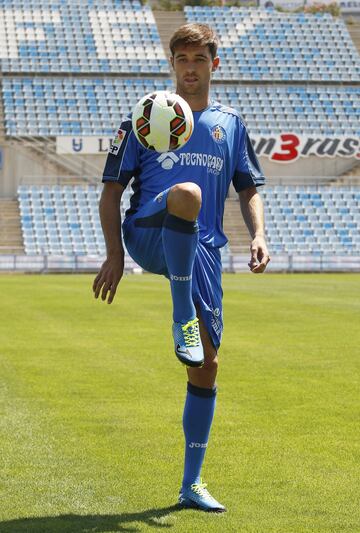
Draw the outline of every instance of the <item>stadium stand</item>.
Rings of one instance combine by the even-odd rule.
[[[25,3],[17,0],[0,0],[0,68],[3,73],[49,73],[53,72],[72,73],[169,73],[169,66],[161,42],[153,14],[149,6],[142,6],[139,1],[121,0],[104,0],[100,3],[79,0],[70,2],[61,0],[48,1],[44,0],[29,0]]]
[[[172,89],[170,71],[153,12],[137,0],[105,0],[98,4],[91,0],[54,0],[51,4],[42,0],[0,0],[0,47],[1,95],[4,117],[4,134],[18,141],[41,143],[44,137],[50,146],[56,136],[112,136],[120,122],[142,95],[156,89]],[[186,7],[181,16],[190,21],[209,22],[218,32],[221,39],[221,68],[215,77],[211,92],[214,98],[239,110],[252,135],[273,135],[290,131],[300,134],[334,136],[360,136],[360,58],[344,22],[331,16],[282,13],[267,9]],[[270,254],[284,259],[281,268],[285,268],[289,257],[322,257],[329,253],[339,258],[360,257],[360,195],[358,186],[275,186],[271,183],[261,191],[266,209],[266,221]],[[69,268],[71,257],[85,265],[88,256],[99,262],[106,252],[98,214],[99,185],[33,185],[19,185],[17,196],[20,210],[21,230],[25,254],[39,267],[35,257],[64,258]],[[245,224],[234,226],[225,214],[231,244],[223,250],[224,268],[233,269],[233,257],[248,251]],[[123,214],[129,200],[130,192],[126,191],[121,208]],[[239,202],[232,198],[234,213],[239,211]],[[243,243],[231,239],[240,233],[244,238]],[[126,255],[126,264],[131,268],[137,267]],[[313,263],[301,264],[300,269],[312,268]],[[60,259],[52,267],[63,268]],[[277,262],[273,258],[270,268]]]
[[[347,82],[360,81],[360,65],[359,56],[345,24],[341,19],[337,20],[326,14],[320,15],[282,13],[272,10],[256,10],[249,8],[192,7],[188,6],[184,10],[188,22],[205,22],[211,24],[217,31],[220,37],[221,47],[220,54],[222,58],[221,66],[213,79],[268,81],[274,80],[291,81],[330,81]]]
[[[360,255],[360,191],[358,187],[327,187],[305,186],[286,186],[282,187],[266,187],[262,193],[266,209],[266,222],[269,245],[273,253],[306,254],[346,254]]]
[[[4,107],[6,135],[32,135],[54,136],[59,135],[112,135],[121,117],[127,115],[139,98],[155,88],[159,90],[170,89],[173,85],[171,79],[151,78],[100,78],[8,77],[3,79],[2,87]],[[323,86],[314,87],[281,85],[276,86],[240,85],[233,83],[228,85],[214,84],[212,90],[214,98],[239,110],[253,134],[275,133],[289,130],[301,133],[322,133],[330,135],[360,134],[360,86],[341,87]]]
[[[318,254],[327,253],[360,254],[360,188],[342,187],[280,186],[278,187],[266,187],[262,192],[266,208],[266,220],[269,243],[272,253]],[[105,251],[104,242],[98,215],[98,202],[101,188],[96,186],[82,187],[20,186],[18,192],[25,252],[29,254],[72,255],[104,255]],[[121,208],[123,216],[128,204],[130,193],[127,189]]]
[[[128,114],[140,97],[154,89],[163,90],[172,87],[171,80],[158,78],[153,79],[139,78],[86,78],[29,77],[25,78],[3,78],[3,96],[6,131],[7,135],[42,135],[46,136],[67,135],[113,135],[114,131],[118,126],[121,118]]]
[[[98,213],[98,203],[101,190],[101,186],[19,186],[18,195],[25,252],[31,255],[35,254],[66,255],[105,255],[105,246]],[[130,193],[126,191],[122,203],[122,214],[124,214]]]
[[[284,85],[270,86],[247,86],[234,84],[222,85],[213,85],[213,91],[215,98],[239,110],[247,124],[253,134],[273,134],[287,130],[302,133],[323,133],[329,135],[352,134],[360,134],[359,124],[360,108],[360,87],[346,87],[342,88],[327,86],[312,87]]]

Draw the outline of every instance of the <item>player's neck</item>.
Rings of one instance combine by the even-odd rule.
[[[177,89],[176,92],[187,101],[192,111],[201,111],[207,108],[210,103],[210,97],[208,92],[206,95],[191,95],[182,93],[181,91]]]

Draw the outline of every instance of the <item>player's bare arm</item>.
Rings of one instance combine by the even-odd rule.
[[[99,298],[100,292],[103,302],[108,298],[107,303],[111,304],[116,293],[117,287],[123,274],[124,266],[124,251],[121,239],[121,226],[120,203],[124,188],[121,184],[108,182],[104,184],[99,206],[99,211],[101,223],[106,245],[107,257],[93,283],[93,289],[95,298]]]
[[[250,247],[251,254],[251,258],[248,264],[250,269],[254,273],[263,273],[270,260],[270,258],[265,239],[264,218],[264,212],[262,200],[255,187],[250,187],[239,192],[240,205],[242,214],[252,239]]]

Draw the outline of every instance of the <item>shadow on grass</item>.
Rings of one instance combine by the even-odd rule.
[[[0,522],[0,533],[87,533],[118,532],[138,532],[143,530],[135,524],[131,525],[132,522],[141,522],[145,525],[160,529],[171,528],[174,526],[162,521],[168,514],[183,510],[178,504],[163,508],[155,508],[133,513],[126,513],[111,515],[66,515],[42,517],[23,518]]]

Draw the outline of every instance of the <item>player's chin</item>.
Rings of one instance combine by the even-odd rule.
[[[194,89],[188,88],[186,88],[183,92],[182,94],[189,96],[194,96],[198,94],[198,91]]]
[[[184,92],[188,94],[197,94],[199,91],[199,86],[198,81],[194,81],[196,82],[184,82],[183,87]]]

